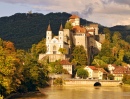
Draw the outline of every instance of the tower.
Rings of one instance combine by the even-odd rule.
[[[64,36],[62,24],[61,25],[59,31],[59,42],[63,42],[64,40]]]
[[[50,43],[52,39],[52,31],[49,23],[46,33],[46,41],[47,53],[50,53]]]
[[[46,42],[50,42],[52,38],[52,31],[49,23],[46,33]]]

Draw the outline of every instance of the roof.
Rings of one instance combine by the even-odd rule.
[[[94,36],[89,33],[86,33],[87,37]]]
[[[99,70],[94,66],[87,66],[93,70]]]
[[[63,65],[73,65],[67,60],[64,60],[60,61],[60,64]]]
[[[51,28],[49,23],[47,30],[47,31],[51,31]]]
[[[63,31],[63,28],[61,23],[59,31]]]
[[[130,74],[130,72],[129,68],[121,66],[117,66],[113,72],[113,74]]]
[[[72,30],[79,33],[86,33],[86,28],[83,26],[82,26],[77,25],[73,27]]]
[[[102,68],[99,68],[97,69],[105,74],[108,74],[108,72]]]
[[[75,15],[73,15],[69,18],[72,19],[79,18],[79,16]]]

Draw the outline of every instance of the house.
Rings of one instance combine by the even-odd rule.
[[[98,68],[99,71],[103,72],[102,80],[103,78],[103,80],[107,80],[108,72],[102,68]]]
[[[73,65],[67,60],[64,60],[60,61],[61,66],[62,64],[63,69],[65,69],[69,72],[68,73],[72,75],[72,73]]]
[[[94,66],[86,66],[84,69],[88,71],[89,75],[88,76],[89,79],[103,79],[103,72]]]
[[[116,67],[113,72],[114,80],[122,80],[124,75],[125,74],[130,75],[130,71],[128,67],[120,66],[116,66]]]

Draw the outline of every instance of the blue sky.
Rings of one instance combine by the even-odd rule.
[[[112,26],[119,25],[130,25],[130,0],[0,0],[0,17],[9,16],[10,16],[16,13],[28,13],[28,11],[32,11],[34,13],[41,13],[46,14],[52,12],[66,12],[79,15],[81,17],[89,21],[91,21],[99,23],[102,25],[110,27]]]

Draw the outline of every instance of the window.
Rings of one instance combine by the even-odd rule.
[[[48,38],[49,40],[49,37]]]

